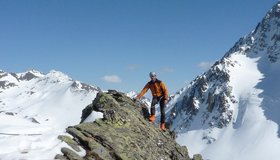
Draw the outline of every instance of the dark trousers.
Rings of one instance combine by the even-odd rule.
[[[166,106],[164,102],[164,97],[153,97],[153,99],[151,105],[151,115],[155,115],[155,105],[159,103],[160,103],[161,119],[160,123],[161,121],[161,123],[165,123],[165,108]]]

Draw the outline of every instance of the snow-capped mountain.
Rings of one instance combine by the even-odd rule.
[[[151,100],[148,98],[144,96],[141,98],[141,102],[144,104],[150,109],[151,104]],[[137,97],[138,93],[137,93],[134,91],[129,91],[131,92],[127,92],[126,95],[131,98],[133,99]]]
[[[57,139],[57,136],[65,133],[65,128],[79,123],[81,114],[86,105],[90,104],[100,89],[74,80],[62,73],[57,71],[51,71],[47,74],[44,74],[38,71],[32,70],[22,73],[11,73],[0,71],[0,159],[53,159],[55,155],[60,152],[61,147],[65,145]],[[98,118],[102,117],[102,114],[94,113],[94,118]]]
[[[172,129],[178,133],[177,142],[188,147],[191,153],[201,153],[205,159],[222,160],[228,159],[233,160],[248,160],[279,159],[280,155],[280,132],[279,128],[280,122],[280,84],[280,54],[280,2],[278,2],[267,14],[261,22],[257,26],[254,31],[239,40],[225,55],[221,60],[216,62],[208,71],[198,77],[174,96],[169,105],[168,111],[170,115],[169,120],[172,124]]]

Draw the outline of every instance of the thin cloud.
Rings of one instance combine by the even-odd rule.
[[[127,66],[127,70],[132,71],[133,71],[139,68],[140,67],[136,64],[131,64]]]
[[[207,70],[210,69],[210,68],[213,64],[213,62],[207,62],[203,61],[205,62],[200,62],[198,65],[199,68],[203,70]]]
[[[162,70],[163,72],[168,73],[173,73],[175,70],[173,68],[169,67],[164,67]]]
[[[120,77],[116,75],[107,75],[103,77],[102,76],[102,80],[109,83],[121,83],[122,81]]]

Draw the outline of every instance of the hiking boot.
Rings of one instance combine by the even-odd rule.
[[[165,124],[166,123],[161,123],[160,126],[161,131],[166,131]]]
[[[149,119],[153,124],[155,121],[155,115],[151,115],[149,118]]]

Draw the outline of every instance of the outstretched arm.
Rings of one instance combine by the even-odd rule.
[[[136,98],[139,99],[143,96],[144,96],[144,95],[148,90],[150,88],[149,83],[147,83],[140,93]]]

